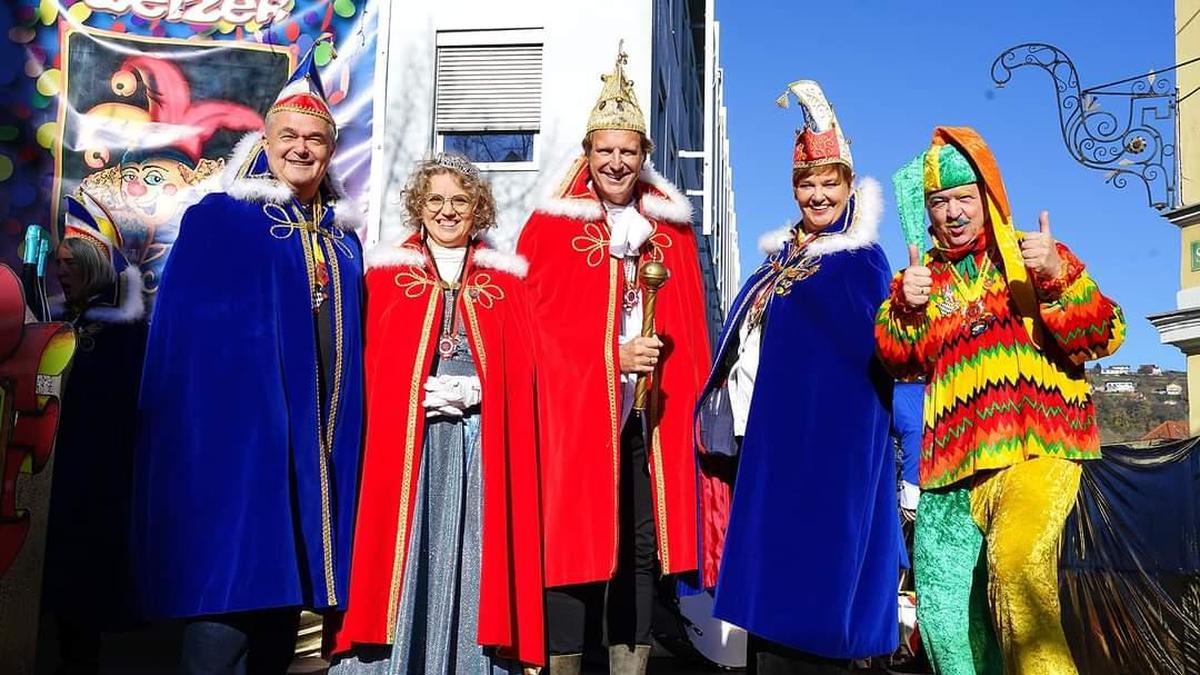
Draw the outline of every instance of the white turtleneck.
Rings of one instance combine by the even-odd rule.
[[[441,246],[431,239],[427,239],[427,244],[440,277],[444,282],[455,282],[459,281],[467,252],[466,245],[450,248]]]
[[[436,412],[453,416],[462,416],[462,411],[480,402],[482,392],[479,376],[432,375],[426,380],[424,406],[430,411],[426,414],[432,415]],[[439,275],[444,282],[455,283],[460,281],[468,249],[466,244],[458,247],[444,247],[427,237],[426,242]]]

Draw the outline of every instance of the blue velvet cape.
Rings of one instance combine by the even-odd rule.
[[[330,453],[324,456],[319,440],[316,324],[302,243],[303,230],[286,220],[290,207],[278,196],[280,185],[261,176],[253,180],[272,185],[275,193],[246,200],[215,192],[187,211],[162,279],[151,323],[140,403],[142,423],[135,473],[134,557],[144,609],[150,617],[196,616],[275,607],[302,606],[320,610],[345,602],[362,430],[362,249],[354,233],[336,228],[333,207],[322,221],[322,242],[330,264],[331,342],[340,359],[340,379],[330,378],[331,404],[337,413]]]
[[[760,288],[774,286],[765,309],[760,360],[740,456],[725,545],[716,588],[714,615],[775,643],[829,658],[860,658],[893,652],[898,642],[897,598],[900,545],[895,453],[889,437],[892,382],[875,358],[874,315],[888,292],[890,270],[885,255],[873,239],[873,226],[855,221],[856,205],[852,200],[842,222],[833,224],[817,242],[843,249],[813,258],[797,253],[793,235],[754,272],[738,296],[723,328],[715,363],[697,411],[701,439],[711,453],[734,449],[728,405],[718,402],[738,349],[739,329]]]

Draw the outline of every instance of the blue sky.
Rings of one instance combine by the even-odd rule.
[[[1027,41],[1054,44],[1074,61],[1084,88],[1168,66],[1174,62],[1174,3],[1164,0],[1145,2],[1018,0],[1006,3],[955,3],[866,1],[782,2],[723,0],[718,3],[736,206],[744,275],[763,258],[756,247],[759,235],[797,217],[789,186],[792,134],[802,119],[796,106],[780,110],[773,101],[792,80],[806,78],[820,81],[851,141],[857,174],[875,176],[885,187],[887,202],[881,242],[895,268],[907,263],[892,196],[889,176],[927,144],[934,125],[965,125],[977,128],[998,156],[1019,229],[1036,230],[1039,210],[1049,209],[1052,233],[1082,257],[1104,292],[1124,306],[1130,326],[1127,342],[1111,363],[1155,363],[1181,371],[1185,360],[1176,348],[1162,345],[1145,315],[1174,309],[1179,282],[1179,231],[1149,206],[1140,182],[1121,190],[1105,183],[1103,173],[1074,163],[1063,144],[1050,77],[1039,69],[1021,68],[1005,88],[995,89],[990,76],[991,63],[1007,48]]]

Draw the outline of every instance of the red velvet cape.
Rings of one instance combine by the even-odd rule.
[[[601,204],[591,189],[586,160],[579,158],[554,197],[533,213],[521,234],[517,250],[530,261],[528,285],[539,342],[538,375],[545,569],[547,587],[608,580],[614,574],[617,560],[620,414],[622,407],[618,353],[621,318],[622,267],[609,253],[609,231]],[[647,442],[660,564],[663,573],[681,573],[697,568],[696,472],[691,417],[710,362],[703,287],[689,201],[657,174],[647,168],[637,186],[639,209],[655,228],[642,250],[644,259],[661,261],[671,275],[658,294],[656,329],[666,348],[658,376],[658,406],[648,411],[654,424]]]
[[[366,444],[353,550],[347,613],[332,622],[333,652],[345,651],[354,643],[392,644],[422,451],[425,420],[423,384],[429,375],[441,324],[443,297],[436,270],[414,234],[397,242],[383,244],[368,255],[366,341]],[[524,273],[523,259],[472,244],[458,310],[464,319],[482,386],[481,429],[483,483],[483,530],[478,643],[499,648],[500,655],[528,664],[542,664],[544,655],[540,514],[538,499],[533,340],[526,290],[516,274]]]

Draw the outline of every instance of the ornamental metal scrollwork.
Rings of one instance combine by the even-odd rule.
[[[1132,178],[1144,185],[1150,205],[1161,211],[1179,206],[1176,140],[1177,93],[1172,81],[1160,76],[1185,64],[1088,88],[1081,88],[1076,67],[1067,55],[1051,44],[1027,43],[1007,49],[993,62],[991,76],[997,87],[1004,87],[1016,69],[1028,66],[1039,68],[1049,74],[1055,87],[1062,138],[1072,158],[1086,167],[1105,171],[1105,181],[1123,190]]]

